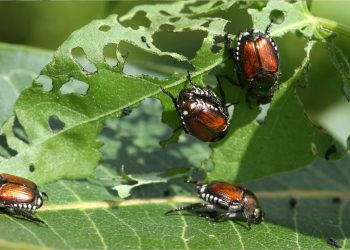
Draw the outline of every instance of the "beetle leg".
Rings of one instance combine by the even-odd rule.
[[[185,211],[187,211],[198,214],[198,215],[203,214],[214,212],[216,211],[217,207],[211,204],[201,203],[194,203],[196,204],[192,204],[185,206],[169,210],[164,214],[168,214],[172,212]]]
[[[46,223],[42,220],[36,217],[32,214],[30,212],[22,211],[21,210],[20,215],[21,215],[27,219],[31,221],[32,221],[46,225]]]
[[[177,102],[177,98],[176,98],[168,91],[161,86],[160,85],[161,90],[172,99],[174,105],[179,116],[180,116],[181,122],[181,126],[186,133],[189,133],[188,129],[186,127],[183,123],[181,118],[182,116],[181,108],[179,106]],[[178,127],[177,129],[174,130],[177,131]]]
[[[169,96],[172,100],[174,103],[176,107],[177,105],[177,98],[176,98],[167,90],[162,86],[160,86],[160,87],[163,92],[164,93]]]
[[[245,97],[247,105],[251,110],[252,108],[251,100],[250,99],[252,98],[250,98],[252,95],[251,89],[247,89]]]
[[[36,217],[31,213],[26,211],[15,209],[12,207],[10,207],[6,206],[3,211],[6,213],[10,214],[10,215],[20,219],[23,219],[38,223],[40,223],[46,225],[46,223],[40,219]]]
[[[189,70],[187,70],[187,80],[189,81],[192,86],[197,87],[201,87],[193,82],[193,81]]]
[[[225,94],[222,87],[221,81],[219,75],[215,75],[217,82],[218,87],[220,94],[220,95],[226,104],[226,99]]]
[[[233,218],[237,217],[237,213],[227,212],[223,213],[220,213],[215,216],[212,216],[208,218],[207,216],[207,220],[208,219],[211,221],[218,222]]]
[[[218,88],[221,96],[225,103],[226,102],[227,102],[222,86],[220,78],[221,80],[222,78],[226,80],[230,83],[236,86],[241,87],[241,85],[233,80],[233,79],[228,76],[219,74],[214,76],[216,77],[216,79],[218,83]],[[238,101],[231,104],[235,105],[233,104],[237,104],[240,102]]]

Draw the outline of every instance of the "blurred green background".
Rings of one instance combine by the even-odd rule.
[[[75,30],[95,19],[104,18],[111,14],[123,15],[135,5],[160,3],[155,1],[124,1],[68,2],[64,1],[50,2],[0,2],[0,42],[32,46],[55,51],[61,43]],[[297,91],[309,114],[315,122],[330,131],[334,137],[343,147],[350,132],[350,105],[341,93],[341,83],[340,78],[328,57],[327,44],[323,43],[316,46],[312,52],[311,66],[307,75],[308,85],[304,88],[305,83],[301,82]],[[304,56],[304,46],[307,40],[295,34],[288,34],[282,38],[276,38],[279,47],[281,60],[282,82],[290,77],[295,69],[300,63]],[[154,44],[161,49],[181,53],[191,58],[199,47],[203,37],[201,33],[186,32],[178,35],[168,31],[161,31],[154,39]],[[350,20],[348,12],[350,8],[350,1],[315,1],[309,2],[313,15],[329,19],[350,27]],[[240,9],[236,4],[228,11],[216,13],[215,16],[221,16],[231,21],[227,27],[228,32],[235,34],[244,29],[251,27],[252,23],[246,9]],[[169,65],[173,70],[174,62],[163,58],[152,56],[140,50],[125,44],[124,50],[129,52],[128,63],[146,67],[146,61],[160,64],[164,66]],[[350,37],[338,35],[335,40],[336,45],[340,48],[348,59],[350,58]],[[131,26],[148,25],[145,17],[141,14],[125,25]],[[176,67],[186,67],[186,65],[177,63]]]

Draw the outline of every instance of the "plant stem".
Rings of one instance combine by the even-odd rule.
[[[327,29],[328,29],[335,32],[335,33],[340,34],[347,37],[350,37],[350,27],[340,23],[325,18],[317,17],[313,17],[317,23],[318,23]]]

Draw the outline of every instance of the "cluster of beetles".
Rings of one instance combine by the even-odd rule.
[[[268,31],[272,23],[270,23],[264,32],[249,29],[239,34],[235,45],[226,33],[225,38],[225,44],[235,64],[237,75],[238,85],[245,89],[247,100],[253,96],[259,104],[265,104],[270,102],[274,92],[278,89],[279,65],[279,57],[277,47],[273,39],[269,35]],[[191,84],[190,88],[183,89],[177,98],[168,91],[161,87],[162,91],[172,99],[181,121],[181,125],[184,131],[205,142],[213,142],[221,140],[227,134],[229,125],[229,114],[225,102],[216,95],[211,89],[199,86],[192,82],[189,74],[188,79]],[[249,230],[251,224],[260,224],[264,217],[264,213],[261,209],[257,198],[253,192],[242,186],[221,181],[215,181],[208,184],[195,181],[189,181],[195,184],[200,198],[208,203],[196,203],[170,210],[166,214],[173,212],[185,210],[212,221],[220,221],[235,218],[240,218],[246,220]],[[46,224],[32,214],[43,205],[43,197],[47,197],[46,193],[39,191],[35,183],[29,180],[9,174],[0,174],[0,210],[4,212],[36,222]]]
[[[278,79],[280,74],[279,67],[279,56],[277,47],[275,42],[269,35],[269,29],[272,23],[271,21],[264,32],[257,31],[253,29],[249,29],[239,34],[235,46],[232,41],[226,33],[225,40],[226,47],[229,51],[235,65],[237,74],[238,85],[246,90],[246,100],[253,96],[256,100],[257,104],[266,104],[270,102],[275,92],[278,88]],[[219,98],[211,89],[199,86],[192,82],[190,75],[188,73],[188,80],[191,84],[191,88],[186,88],[180,91],[178,98],[174,97],[170,92],[161,87],[162,91],[169,96],[172,100],[180,118],[183,130],[202,141],[207,142],[213,142],[218,141],[224,138],[228,131],[229,123],[229,115],[227,107],[224,100]],[[244,218],[247,222],[249,230],[252,224],[260,224],[264,218],[264,213],[261,209],[257,198],[253,192],[240,185],[220,181],[216,181],[206,184],[195,181],[190,181],[195,184],[200,198],[208,203],[198,203],[185,206],[170,210],[167,214],[173,212],[185,210],[212,221],[220,221],[233,218]],[[223,92],[220,85],[220,81],[217,82],[223,99]]]

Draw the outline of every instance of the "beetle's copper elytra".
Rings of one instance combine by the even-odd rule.
[[[194,181],[190,181],[195,184],[198,191],[199,197],[209,203],[197,203],[182,207],[170,210],[166,214],[177,211],[181,211],[185,210],[206,218],[212,221],[220,221],[238,217],[243,218],[247,221],[249,230],[251,224],[260,224],[264,218],[264,213],[261,209],[257,198],[253,192],[240,185],[233,184],[221,181],[216,181],[206,184]]]
[[[13,175],[2,173],[4,174],[0,174],[0,210],[7,213],[22,216],[28,219],[33,221],[38,222],[45,224],[43,221],[35,217],[33,213],[43,205],[43,197],[47,197],[46,193],[38,191],[37,185],[33,182],[27,179]]]
[[[180,117],[182,126],[185,132],[190,134],[204,142],[213,142],[221,139],[228,133],[229,119],[229,114],[224,102],[219,98],[216,95],[212,90],[194,84],[189,75],[188,79],[193,87],[182,89],[177,99],[168,91],[161,87],[162,91],[169,96],[172,100]]]

